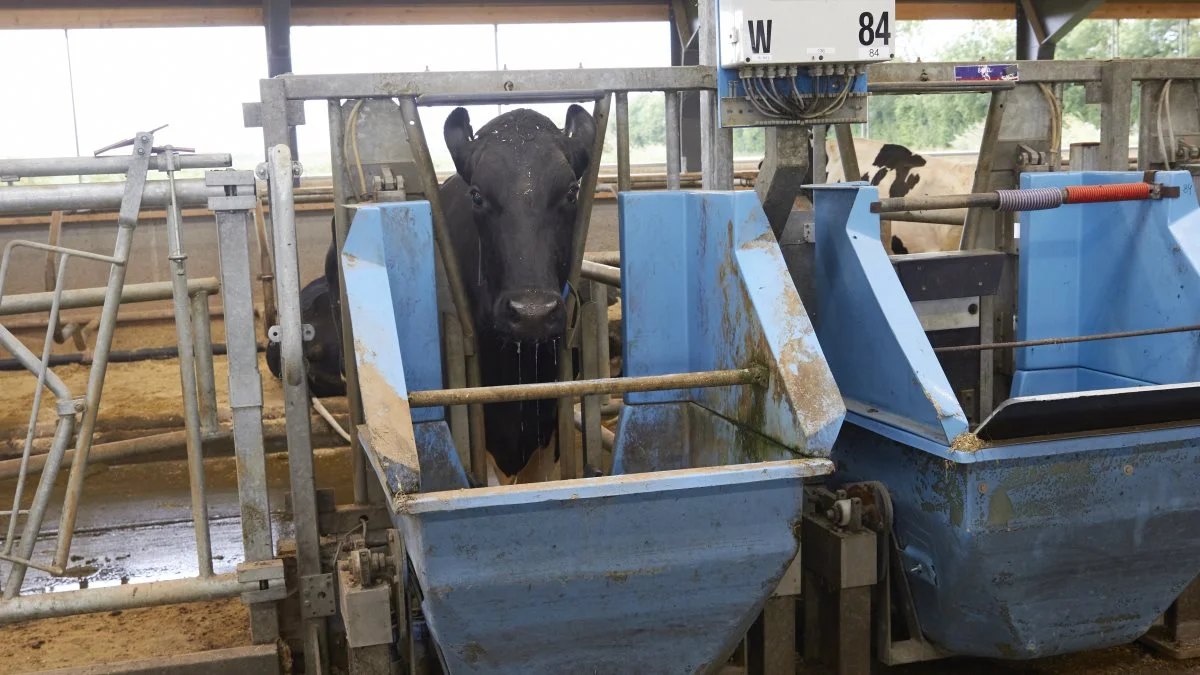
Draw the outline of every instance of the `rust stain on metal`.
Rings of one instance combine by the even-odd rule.
[[[371,447],[379,462],[380,468],[387,476],[394,495],[416,492],[420,489],[420,468],[408,400],[399,394],[387,381],[384,375],[371,359],[364,359],[359,366],[360,387],[367,428],[370,432]],[[364,348],[356,339],[355,350],[362,355]]]
[[[624,583],[630,578],[636,576],[651,576],[661,574],[664,570],[660,567],[649,568],[619,571],[612,571],[604,574],[605,578],[615,583]]]

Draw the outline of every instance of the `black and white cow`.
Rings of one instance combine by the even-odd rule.
[[[443,133],[457,172],[440,189],[450,235],[473,312],[479,346],[479,360],[484,386],[556,381],[558,344],[565,336],[566,305],[564,295],[571,258],[573,232],[582,178],[587,170],[596,127],[593,118],[579,105],[569,107],[562,131],[546,116],[526,108],[505,112],[473,133],[467,110],[457,107],[446,120]],[[520,473],[533,456],[552,442],[557,425],[557,402],[552,400],[488,404],[484,408],[487,448],[499,472],[510,478]]]
[[[466,110],[458,107],[446,120],[443,132],[457,171],[439,189],[451,239],[472,307],[479,344],[479,361],[484,386],[556,381],[558,373],[558,345],[565,336],[565,293],[581,179],[587,170],[595,131],[594,118],[578,105],[569,107],[562,131],[546,116],[526,108],[505,112],[474,133]],[[557,428],[556,400],[485,404],[486,447],[496,467],[509,481],[522,472],[535,454],[545,455]],[[323,276],[308,284],[301,293],[302,321],[313,325],[317,336],[305,346],[310,386],[314,396],[345,394],[340,355],[340,319],[336,249],[331,241]],[[278,345],[270,345],[266,356],[272,373],[279,377]]]

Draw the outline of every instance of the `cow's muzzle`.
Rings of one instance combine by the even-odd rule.
[[[498,299],[495,311],[499,331],[514,340],[524,342],[549,340],[560,336],[565,328],[565,308],[561,296],[553,292],[541,290],[526,290],[502,294]]]

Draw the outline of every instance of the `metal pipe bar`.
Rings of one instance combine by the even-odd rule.
[[[599,282],[610,286],[621,287],[621,272],[619,268],[601,264],[585,259],[582,264],[581,271],[582,278],[587,280]]]
[[[13,214],[47,212],[58,210],[111,209],[120,207],[125,189],[125,182],[23,186],[8,187],[0,190],[0,214]],[[209,188],[201,178],[176,181],[177,197],[182,207],[198,207],[206,205],[210,197],[224,194],[219,188]],[[166,181],[145,181],[140,206],[165,207],[169,200],[169,187]]]
[[[478,359],[478,342],[470,302],[465,290],[460,265],[454,250],[440,197],[439,186],[416,102],[411,98],[401,97],[399,103],[401,113],[408,128],[410,145],[426,199],[430,203],[436,246],[445,272],[448,288],[454,304],[463,338],[467,384],[472,387],[478,387],[483,383]],[[487,484],[484,415],[481,405],[469,408],[469,423],[471,471],[482,486]]]
[[[209,309],[209,293],[199,292],[190,295],[190,306],[194,343],[195,367],[199,408],[201,435],[210,435],[217,432],[219,428],[217,400],[216,396],[213,345],[211,335],[211,319]]]
[[[17,557],[29,561],[33,555],[49,501],[69,443],[74,426],[74,414],[60,414],[51,449],[44,458],[40,479],[32,501],[21,537]],[[5,599],[19,596],[27,568],[22,564],[14,564],[11,568],[4,594]],[[19,471],[21,478],[29,471],[27,457],[23,457]],[[50,574],[61,575],[60,570],[51,570]],[[45,570],[43,566],[30,565]]]
[[[584,259],[593,263],[615,267],[620,267],[620,251],[596,251],[594,252],[586,253]]]
[[[666,176],[666,189],[671,190],[680,190],[680,177],[682,165],[680,126],[680,91],[666,91],[665,95],[666,135]]]
[[[344,247],[351,219],[346,206],[350,200],[350,193],[345,183],[345,123],[341,101],[334,98],[328,102],[328,109],[331,155],[331,175],[334,200],[334,244],[338,253],[337,264],[341,345],[355,345],[344,276],[340,254]],[[370,492],[369,465],[358,437],[358,428],[364,421],[355,350],[344,348],[342,353],[344,381],[350,417],[348,431],[350,436],[354,503],[360,505],[368,505]]]
[[[887,213],[882,219],[892,221],[921,223],[954,226],[963,226],[965,219],[933,212],[923,211],[902,211],[900,212]]]
[[[994,209],[999,206],[1000,198],[997,192],[968,194],[896,198],[883,199],[871,206],[872,213],[887,214],[911,212],[945,210],[953,210],[967,208],[989,208]]]
[[[0,160],[0,176],[24,178],[37,177],[124,174],[128,171],[131,161],[130,156],[107,156],[105,157],[78,157],[15,159]],[[175,168],[180,170],[222,168],[232,166],[232,156],[228,154],[183,154],[176,157]],[[166,162],[163,155],[153,155],[147,169],[155,171],[166,171]]]
[[[343,99],[467,95],[472,96],[525,94],[562,91],[641,92],[672,90],[683,91],[716,89],[716,68],[697,66],[670,67],[639,68],[520,70],[309,75],[286,75],[278,77],[289,100]]]
[[[122,585],[28,595],[5,600],[0,605],[0,624],[9,624],[26,621],[88,613],[106,612],[165,605],[213,600],[236,596],[246,590],[237,579],[234,573],[206,577]]]
[[[28,370],[36,375],[41,369],[41,363],[38,359],[7,327],[0,325],[0,346],[13,355],[18,367]],[[71,399],[71,392],[59,376],[47,369],[45,383],[58,400]],[[53,365],[53,357],[50,364]]]
[[[19,571],[22,579],[27,568],[31,567],[38,570],[43,571],[56,577],[64,575],[65,570],[53,566],[41,564],[31,560],[17,556],[0,553],[0,560],[12,563],[12,573]],[[19,593],[20,585],[16,586],[18,593],[11,596],[16,598]],[[5,597],[8,597],[8,587],[5,590]]]
[[[313,459],[307,381],[301,326],[299,259],[292,190],[293,169],[291,153],[287,145],[274,145],[269,152],[269,168],[272,211],[271,217],[276,251],[276,283],[278,291],[281,356],[286,411],[291,495],[295,526],[298,570],[301,576],[321,574],[320,541],[318,532]]]
[[[90,370],[85,399],[85,405],[77,437],[75,460],[72,464],[60,520],[58,544],[54,564],[66,568],[85,475],[88,456],[92,443],[118,311],[127,268],[125,263],[128,259],[146,185],[147,168],[153,145],[153,132],[140,132],[134,135],[133,158],[123,187],[124,191],[120,202],[116,240],[114,244],[114,256],[119,262],[111,264],[104,305],[102,309],[95,344],[95,359]]]
[[[178,357],[178,346],[159,348],[145,348],[132,350],[110,351],[108,363],[129,363],[156,360],[163,360],[174,359]],[[68,354],[52,354],[49,363],[51,368],[71,364],[89,364],[92,359],[81,353],[72,353]],[[0,371],[13,371],[26,369],[25,364],[16,359],[0,359]],[[211,345],[212,355],[217,356],[226,354],[226,345],[219,343]],[[258,351],[265,352],[265,345],[259,345]]]
[[[679,389],[722,387],[762,383],[766,375],[762,368],[752,367],[743,369],[709,371],[679,374],[615,378],[468,388],[451,390],[434,390],[410,392],[409,403],[412,408],[435,407],[478,403],[483,404],[582,396],[605,393],[618,394]]]
[[[7,316],[48,311],[52,303],[54,294],[49,291],[0,297],[0,316]],[[125,304],[166,300],[172,298],[172,281],[126,284],[121,291],[120,303]],[[108,289],[104,287],[64,290],[61,299],[61,309],[89,308],[103,306]],[[204,294],[216,294],[220,289],[220,282],[214,276],[187,280],[187,291],[189,295]]]
[[[1058,345],[1126,338],[1200,331],[1200,323],[1186,326],[1109,333],[1070,337],[1065,337],[975,345],[969,345],[934,348],[934,353],[944,353],[985,351],[1015,348]]]
[[[431,107],[438,106],[509,105],[525,105],[551,103],[572,103],[596,100],[607,93],[601,90],[564,90],[560,91],[524,92],[503,92],[483,94],[424,94],[417,97],[418,105]]]
[[[262,408],[262,387],[255,331],[255,313],[247,232],[252,216],[246,211],[215,211],[218,249],[223,285],[224,330],[227,346],[229,404],[232,409],[233,448],[236,459],[242,538],[246,561],[270,560],[274,555],[266,472]],[[273,642],[278,636],[278,619],[273,605],[257,604],[250,607],[251,640],[257,643]],[[262,271],[267,274],[273,269],[268,267]]]
[[[177,198],[174,165],[175,153],[168,149],[166,153],[168,182],[170,196],[166,221],[168,256],[171,271],[172,297],[179,352],[178,357],[186,439],[187,457],[192,516],[195,533],[198,570],[201,578],[213,575],[212,553],[204,479],[204,470],[194,337],[191,319],[191,307],[187,284],[187,257],[183,249],[182,226],[179,204]]]
[[[630,160],[629,115],[628,92],[617,92],[616,96],[617,151],[618,159],[617,180],[619,192],[629,191],[632,186],[630,175]]]

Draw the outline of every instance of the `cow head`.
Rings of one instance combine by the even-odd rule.
[[[481,327],[492,327],[502,339],[520,342],[540,342],[562,335],[566,316],[563,294],[568,274],[581,179],[588,168],[596,125],[591,115],[578,105],[570,106],[563,130],[543,115],[525,108],[504,113],[474,133],[466,109],[456,108],[445,122],[444,137],[458,173],[465,181],[479,238],[479,261],[461,261],[467,277],[477,264],[480,283],[465,285],[487,287],[475,297],[477,318]]]

